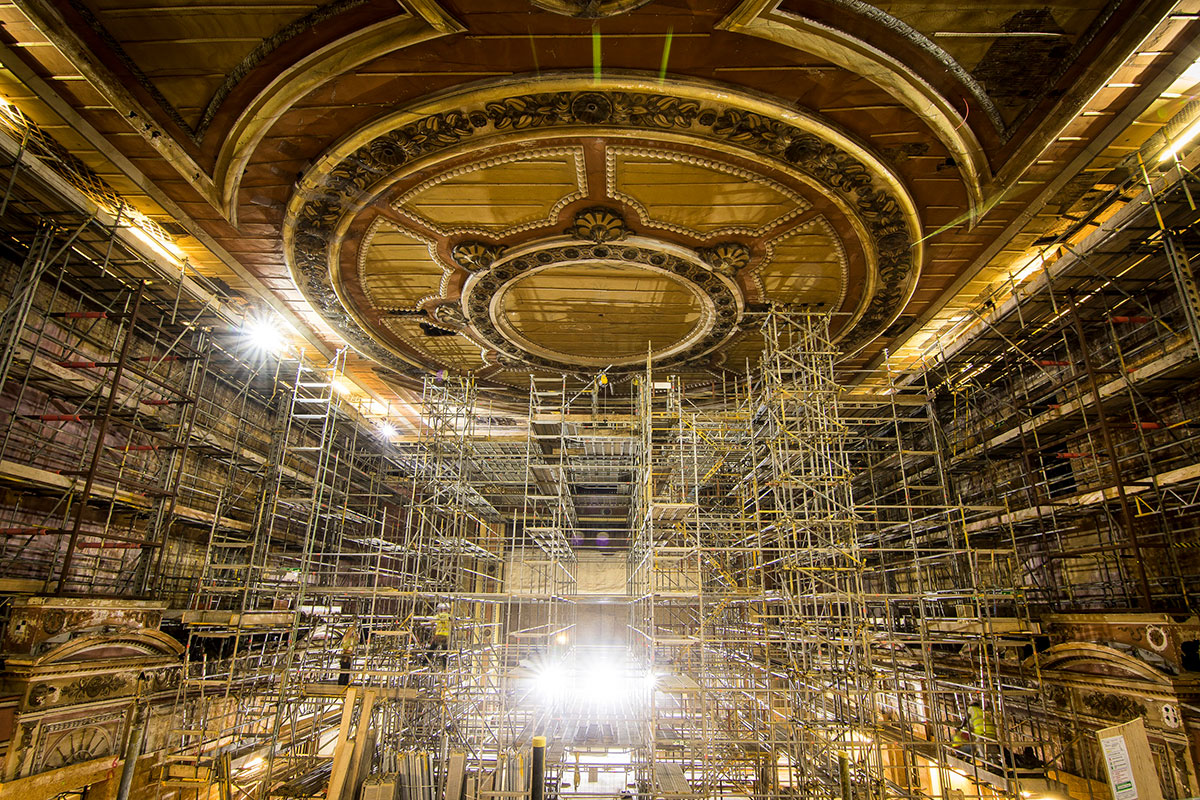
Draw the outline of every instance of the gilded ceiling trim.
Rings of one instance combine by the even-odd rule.
[[[283,232],[285,257],[296,283],[318,313],[343,334],[351,344],[387,367],[405,372],[411,361],[369,336],[331,278],[330,267],[339,263],[342,239],[358,213],[403,175],[462,154],[464,148],[531,143],[549,135],[638,136],[727,148],[741,157],[808,181],[842,203],[868,234],[863,246],[875,256],[880,281],[856,328],[840,342],[850,351],[862,346],[897,317],[913,292],[923,258],[919,216],[910,195],[892,169],[866,147],[818,117],[775,105],[769,100],[698,81],[672,83],[666,91],[656,79],[615,75],[597,90],[590,76],[553,76],[534,81],[540,92],[511,96],[511,81],[492,82],[470,91],[449,92],[420,105],[384,115],[336,144],[303,176],[288,206]]]
[[[246,166],[263,138],[279,118],[303,97],[329,80],[396,50],[443,36],[464,32],[466,28],[444,12],[435,0],[404,0],[411,13],[363,29],[332,43],[289,67],[244,108],[224,140],[216,161],[213,180],[220,191],[218,208],[231,224],[237,225],[237,195]]]
[[[287,42],[319,26],[326,21],[358,6],[365,4],[368,0],[333,0],[318,7],[308,14],[287,24],[263,40],[242,58],[226,76],[210,97],[194,130],[196,137],[202,139],[225,100],[238,84],[272,53]]]
[[[714,240],[731,235],[742,235],[758,237],[771,229],[798,216],[811,207],[810,203],[798,193],[775,181],[747,170],[694,155],[646,147],[626,147],[617,146],[606,148],[605,171],[606,191],[608,196],[627,204],[637,212],[642,224],[647,227],[670,231],[702,241]],[[795,208],[785,212],[768,223],[756,228],[741,226],[731,226],[704,233],[678,224],[657,220],[639,200],[617,189],[616,157],[620,155],[640,156],[702,167],[766,187],[786,197],[796,204]]]
[[[620,218],[600,207],[580,212],[590,230],[574,228],[579,239],[566,241],[556,238],[506,253],[486,269],[472,274],[463,291],[461,324],[483,339],[482,344],[502,355],[496,363],[518,363],[543,369],[577,371],[582,368],[608,367],[615,373],[644,370],[645,354],[614,360],[608,356],[582,357],[559,353],[528,341],[501,319],[498,308],[509,287],[541,271],[566,265],[615,264],[663,274],[689,290],[702,302],[702,318],[686,337],[652,354],[656,365],[664,367],[678,366],[699,359],[725,342],[736,331],[743,310],[740,295],[732,281],[691,251],[656,240],[629,236],[625,230],[610,226],[606,217]],[[612,235],[596,235],[596,231],[612,231]]]
[[[982,147],[960,111],[953,102],[899,61],[880,50],[840,30],[779,10],[779,0],[744,0],[729,15],[717,23],[716,28],[769,40],[816,55],[881,87],[925,121],[955,159],[970,201],[972,214],[979,214],[983,205],[983,186],[990,181],[991,171]]]
[[[969,92],[987,115],[995,130],[1004,137],[1007,132],[1007,128],[998,109],[982,85],[949,53],[919,31],[913,28],[902,20],[863,0],[830,0],[835,4],[854,13],[859,14],[901,35],[913,45],[943,65],[946,69]]]
[[[863,242],[871,241],[872,235],[868,227],[856,212],[853,203],[836,193],[826,191],[828,187],[802,173],[797,178],[818,192],[825,192],[824,198],[838,209],[855,232],[858,239]],[[864,278],[865,284],[861,293],[861,298],[842,330],[849,330],[860,323],[868,308],[868,301],[873,297],[879,286],[878,266],[879,262],[878,253],[870,247],[864,247],[865,271]],[[748,273],[748,278],[752,280],[761,297],[765,297],[764,287],[757,279],[757,269]],[[811,210],[811,204],[802,199],[806,208],[788,219],[795,219]],[[643,214],[640,205],[634,201],[630,202],[644,222],[647,215]],[[684,230],[685,234],[704,241],[704,237],[697,232]],[[841,237],[834,234],[840,248],[842,243]],[[843,299],[846,294],[846,287],[843,283]],[[914,262],[919,265],[924,263],[919,259]],[[904,297],[906,303],[910,293]],[[920,249],[919,241],[915,248]],[[770,165],[776,169],[779,165]],[[654,150],[653,152],[670,152]]]

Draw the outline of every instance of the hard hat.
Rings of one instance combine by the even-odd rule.
[[[438,611],[444,611],[449,610],[449,606],[446,602],[438,603],[437,608]]]

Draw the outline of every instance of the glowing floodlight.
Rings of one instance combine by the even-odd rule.
[[[592,666],[587,675],[585,681],[589,694],[598,706],[612,706],[618,704],[625,698],[631,694],[632,684],[628,677],[620,667],[614,664],[606,662],[601,662]]]
[[[242,330],[248,344],[257,351],[264,353],[275,354],[281,352],[286,344],[285,337],[279,327],[271,321],[265,318],[250,318],[243,325]]]
[[[557,663],[547,663],[542,666],[535,675],[535,687],[539,694],[548,702],[555,702],[566,693],[569,685],[568,677],[563,666]]]
[[[1178,135],[1174,139],[1162,153],[1159,159],[1160,163],[1176,157],[1184,147],[1191,143],[1200,133],[1200,118],[1193,122]]]

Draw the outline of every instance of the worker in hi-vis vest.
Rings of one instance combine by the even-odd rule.
[[[358,625],[352,625],[345,633],[340,641],[339,672],[338,681],[339,685],[348,685],[350,681],[355,652],[359,642]]]
[[[430,651],[440,653],[439,658],[442,664],[446,664],[452,625],[452,618],[449,603],[442,602],[437,605],[435,615],[433,619],[433,634],[430,641]]]
[[[970,731],[974,745],[974,751],[976,756],[999,764],[1002,750],[998,740],[998,732],[994,717],[990,710],[986,710],[980,704],[974,703],[967,708],[967,715],[962,728]]]

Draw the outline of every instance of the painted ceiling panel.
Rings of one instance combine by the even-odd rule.
[[[596,353],[596,342],[604,341],[604,351],[616,357],[636,356],[646,352],[648,345],[656,351],[685,338],[700,317],[701,309],[695,294],[677,282],[654,272],[622,266],[580,265],[546,270],[519,281],[501,297],[501,316],[518,334],[538,347],[572,356],[589,356]],[[655,309],[653,319],[645,319],[646,308]]]
[[[918,31],[947,53],[980,82],[1006,120],[1011,122],[1018,112],[1052,86],[1056,75],[1070,64],[1075,46],[1082,44],[1093,25],[1101,21],[1108,3],[1097,0],[1032,4],[1018,0],[982,4],[894,2],[876,3],[879,8]]]
[[[840,301],[844,285],[843,270],[844,257],[840,243],[827,224],[819,220],[813,220],[771,243],[772,259],[758,273],[769,298],[774,301],[791,302],[822,303],[832,307]]]
[[[319,3],[295,3],[277,4],[260,0],[235,4],[224,2],[164,2],[156,0],[92,0],[88,7],[90,23],[102,36],[111,38],[120,52],[153,86],[190,126],[197,126],[210,99],[229,73],[266,39],[319,8]]]

